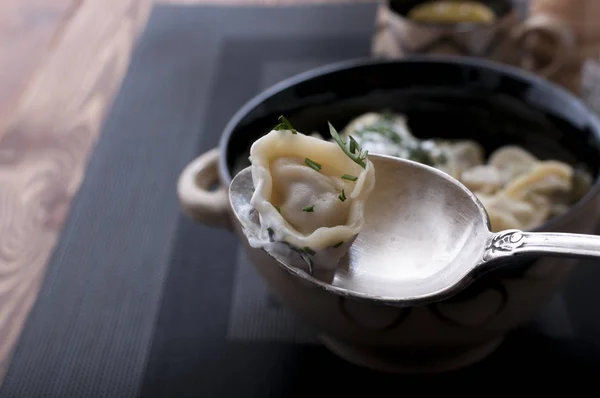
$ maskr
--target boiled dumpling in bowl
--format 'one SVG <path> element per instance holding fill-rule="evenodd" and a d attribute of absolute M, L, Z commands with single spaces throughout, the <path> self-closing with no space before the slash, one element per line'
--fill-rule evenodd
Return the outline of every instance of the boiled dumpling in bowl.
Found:
<path fill-rule="evenodd" d="M 254 142 L 250 151 L 250 157 L 253 183 L 255 188 L 250 204 L 258 212 L 261 229 L 260 236 L 249 238 L 250 246 L 259 247 L 285 257 L 287 263 L 293 266 L 317 270 L 330 270 L 336 267 L 362 228 L 366 203 L 375 183 L 374 166 L 356 144 L 331 142 L 302 134 L 285 124 Z"/>
<path fill-rule="evenodd" d="M 347 138 L 353 136 L 362 147 L 372 153 L 409 159 L 431 165 L 437 164 L 444 155 L 437 147 L 434 141 L 430 140 L 423 141 L 418 139 L 412 135 L 408 127 L 406 118 L 402 115 L 398 115 L 386 113 L 378 113 L 370 112 L 353 119 L 344 129 L 341 134 L 342 137 Z"/>
<path fill-rule="evenodd" d="M 592 176 L 586 171 L 555 160 L 540 160 L 524 148 L 516 145 L 509 144 L 495 149 L 486 160 L 484 148 L 478 143 L 472 140 L 460 139 L 455 140 L 441 139 L 418 139 L 410 130 L 407 117 L 402 114 L 387 112 L 368 112 L 353 119 L 344 130 L 344 134 L 354 134 L 359 143 L 371 152 L 404 158 L 427 164 L 445 172 L 459 181 L 478 196 L 489 214 L 493 232 L 511 228 L 530 230 L 538 227 L 551 218 L 566 212 L 570 206 L 584 196 L 592 184 Z"/>
<path fill-rule="evenodd" d="M 507 184 L 504 190 L 507 195 L 516 198 L 525 198 L 531 194 L 536 194 L 549 196 L 553 195 L 558 197 L 562 194 L 566 197 L 572 189 L 573 169 L 568 165 L 561 162 L 553 161 L 539 161 L 533 165 L 524 173 L 517 176 Z"/>
<path fill-rule="evenodd" d="M 551 203 L 546 197 L 539 195 L 533 195 L 528 197 L 528 201 L 522 198 L 515 198 L 507 195 L 503 192 L 491 195 L 480 193 L 475 193 L 488 213 L 492 229 L 494 232 L 511 229 L 518 229 L 529 230 L 538 226 L 546 220 L 551 211 Z"/>
<path fill-rule="evenodd" d="M 470 168 L 466 168 L 458 178 L 466 186 L 474 192 L 486 194 L 492 194 L 498 192 L 507 185 L 510 181 L 527 172 L 539 162 L 535 157 L 525 150 L 516 146 L 508 145 L 498 149 L 491 154 L 486 164 L 475 165 Z"/>
<path fill-rule="evenodd" d="M 502 175 L 505 182 L 502 188 L 490 194 L 482 190 L 476 191 L 477 195 L 489 214 L 493 232 L 507 229 L 517 229 L 530 230 L 536 228 L 551 217 L 565 211 L 568 207 L 570 194 L 572 190 L 573 170 L 569 165 L 555 161 L 539 161 L 524 151 L 517 155 L 521 158 L 527 158 L 527 162 L 515 162 L 515 156 L 518 152 L 510 149 L 511 156 L 507 157 L 506 161 L 513 161 L 509 170 L 506 163 L 491 162 L 488 167 L 498 170 L 498 175 Z M 532 158 L 535 162 L 529 162 Z M 508 150 L 505 154 L 509 154 Z"/>
<path fill-rule="evenodd" d="M 491 154 L 488 161 L 488 164 L 498 170 L 502 175 L 503 182 L 506 183 L 512 179 L 522 174 L 527 172 L 538 163 L 538 159 L 529 152 L 520 147 L 512 145 L 507 145 L 498 149 Z"/>
<path fill-rule="evenodd" d="M 435 140 L 435 144 L 438 149 L 443 155 L 443 162 L 437 162 L 434 166 L 455 178 L 460 180 L 464 172 L 470 169 L 484 164 L 484 149 L 476 142 L 472 140 L 458 140 L 454 141 L 440 140 Z"/>

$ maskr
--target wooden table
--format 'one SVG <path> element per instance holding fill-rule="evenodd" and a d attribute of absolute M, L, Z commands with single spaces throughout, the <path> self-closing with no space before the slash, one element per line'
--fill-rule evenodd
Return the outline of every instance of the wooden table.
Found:
<path fill-rule="evenodd" d="M 6 371 L 11 353 L 41 285 L 47 264 L 73 199 L 84 176 L 87 159 L 97 139 L 103 119 L 125 73 L 134 41 L 146 22 L 153 0 L 1 0 L 0 5 L 0 110 L 0 381 Z M 286 4 L 353 1 L 340 0 L 157 0 L 162 3 L 263 4 Z"/>

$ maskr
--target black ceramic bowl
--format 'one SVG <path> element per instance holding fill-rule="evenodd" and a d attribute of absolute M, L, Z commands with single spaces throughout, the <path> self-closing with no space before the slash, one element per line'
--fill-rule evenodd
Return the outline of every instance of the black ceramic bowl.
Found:
<path fill-rule="evenodd" d="M 286 80 L 257 96 L 243 107 L 226 126 L 219 147 L 200 156 L 183 171 L 178 187 L 181 203 L 190 215 L 205 224 L 235 227 L 242 243 L 246 241 L 238 225 L 229 221 L 233 218 L 226 189 L 237 171 L 248 165 L 249 148 L 254 141 L 271 130 L 280 115 L 285 115 L 298 130 L 306 134 L 317 131 L 327 138 L 327 121 L 341 129 L 353 118 L 365 112 L 387 109 L 405 114 L 412 132 L 420 138 L 465 138 L 477 140 L 488 152 L 507 144 L 520 145 L 542 159 L 557 159 L 588 170 L 596 178 L 592 188 L 567 213 L 540 226 L 536 230 L 593 233 L 599 216 L 600 122 L 582 102 L 566 91 L 538 77 L 517 69 L 467 57 L 408 57 L 397 61 L 356 60 L 323 67 Z M 575 261 L 562 258 L 544 258 L 531 262 L 516 261 L 512 266 L 489 272 L 460 293 L 444 301 L 421 307 L 397 309 L 391 304 L 362 303 L 363 307 L 354 307 L 354 302 L 325 290 L 306 286 L 258 249 L 252 249 L 245 245 L 252 262 L 280 300 L 326 336 L 325 343 L 331 350 L 356 363 L 390 371 L 414 370 L 415 362 L 399 363 L 416 350 L 429 358 L 423 366 L 428 370 L 452 369 L 482 358 L 497 346 L 504 334 L 534 314 L 566 280 Z M 221 189 L 210 191 L 209 186 L 220 181 Z M 390 354 L 391 350 L 399 350 L 398 356 Z"/>
<path fill-rule="evenodd" d="M 355 60 L 322 67 L 285 80 L 257 96 L 236 113 L 226 127 L 220 143 L 219 171 L 222 183 L 227 187 L 235 173 L 248 165 L 249 148 L 253 142 L 272 128 L 280 115 L 285 115 L 296 129 L 305 133 L 316 131 L 329 138 L 327 126 L 328 120 L 340 130 L 353 118 L 365 112 L 387 109 L 407 115 L 410 129 L 416 137 L 451 139 L 466 138 L 478 141 L 488 153 L 503 145 L 512 144 L 522 146 L 541 159 L 557 159 L 588 170 L 595 177 L 595 185 L 567 214 L 553 219 L 535 230 L 573 231 L 580 230 L 577 225 L 571 225 L 574 214 L 594 210 L 598 202 L 600 159 L 600 122 L 593 112 L 572 94 L 543 79 L 522 70 L 486 61 L 464 57 L 416 56 L 397 61 Z"/>

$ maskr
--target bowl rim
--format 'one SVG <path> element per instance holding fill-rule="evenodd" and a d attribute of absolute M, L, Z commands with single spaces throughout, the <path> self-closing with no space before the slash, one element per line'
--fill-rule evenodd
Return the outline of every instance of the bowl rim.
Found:
<path fill-rule="evenodd" d="M 233 177 L 227 165 L 226 152 L 228 143 L 236 128 L 242 120 L 268 98 L 303 82 L 332 73 L 358 68 L 382 65 L 396 65 L 414 63 L 422 63 L 460 65 L 483 69 L 514 78 L 527 80 L 536 85 L 544 87 L 558 97 L 563 98 L 581 111 L 586 117 L 587 125 L 591 126 L 596 141 L 600 144 L 600 117 L 593 112 L 582 100 L 564 88 L 529 71 L 516 67 L 476 57 L 469 56 L 414 54 L 398 59 L 382 59 L 370 57 L 357 58 L 326 64 L 289 77 L 269 87 L 248 100 L 230 119 L 224 129 L 219 142 L 220 155 L 218 162 L 218 169 L 222 183 L 229 186 Z M 600 193 L 600 172 L 593 176 L 593 184 L 585 195 L 570 207 L 566 213 L 552 218 L 534 229 L 529 232 L 552 231 L 554 226 L 561 223 L 586 206 Z"/>

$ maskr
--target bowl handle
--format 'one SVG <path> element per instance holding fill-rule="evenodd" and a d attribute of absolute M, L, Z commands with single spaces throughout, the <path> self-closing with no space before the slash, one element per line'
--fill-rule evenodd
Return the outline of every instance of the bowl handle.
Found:
<path fill-rule="evenodd" d="M 177 190 L 180 203 L 182 207 L 191 218 L 209 226 L 223 228 L 232 229 L 229 214 L 229 200 L 227 190 L 220 182 L 217 168 L 219 156 L 219 148 L 214 148 L 199 156 L 188 164 L 181 173 L 178 182 Z M 214 186 L 218 187 L 213 190 L 210 188 Z"/>

